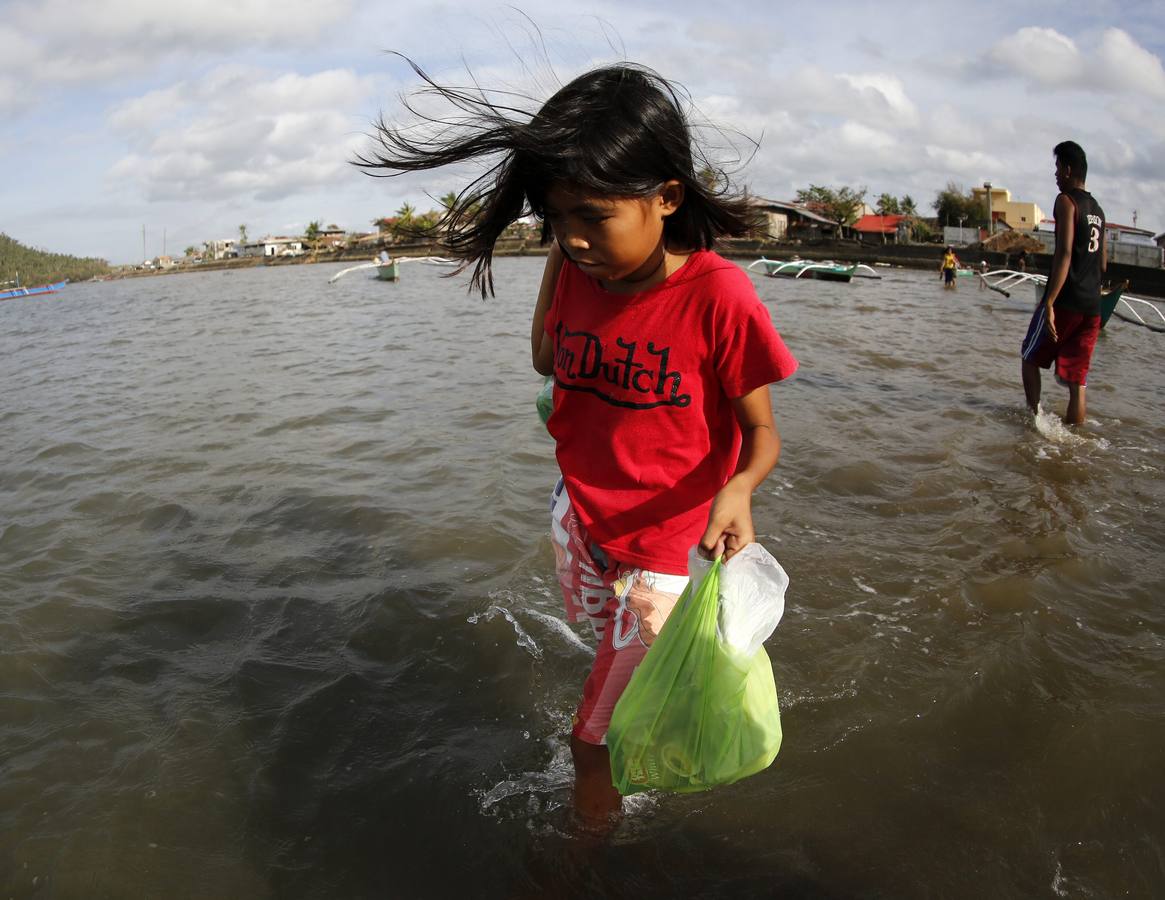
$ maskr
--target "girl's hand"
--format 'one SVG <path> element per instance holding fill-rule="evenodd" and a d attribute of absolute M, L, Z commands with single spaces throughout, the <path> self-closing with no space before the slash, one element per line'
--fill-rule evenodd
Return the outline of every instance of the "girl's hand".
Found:
<path fill-rule="evenodd" d="M 716 496 L 711 507 L 707 528 L 699 543 L 699 553 L 713 560 L 723 553 L 726 561 L 755 539 L 751 513 L 751 491 L 748 484 L 732 478 Z"/>

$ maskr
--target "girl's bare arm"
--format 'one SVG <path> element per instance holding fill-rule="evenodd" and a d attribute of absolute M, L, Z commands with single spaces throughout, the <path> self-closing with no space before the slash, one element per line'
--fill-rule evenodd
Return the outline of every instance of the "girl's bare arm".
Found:
<path fill-rule="evenodd" d="M 564 258 L 556 240 L 550 247 L 532 321 L 531 342 L 533 368 L 541 375 L 550 375 L 553 371 L 553 343 L 544 330 L 545 317 L 552 301 Z"/>
<path fill-rule="evenodd" d="M 769 386 L 764 385 L 743 396 L 732 401 L 735 415 L 742 432 L 742 446 L 736 471 L 714 498 L 705 533 L 700 542 L 700 550 L 712 559 L 723 553 L 727 559 L 756 539 L 751 514 L 751 494 L 767 476 L 779 458 L 781 445 L 772 410 Z"/>

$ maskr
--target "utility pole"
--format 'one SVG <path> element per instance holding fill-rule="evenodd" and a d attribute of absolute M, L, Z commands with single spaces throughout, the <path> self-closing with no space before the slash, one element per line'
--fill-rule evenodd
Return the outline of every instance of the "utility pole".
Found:
<path fill-rule="evenodd" d="M 1136 227 L 1138 216 L 1138 211 L 1134 208 L 1132 215 L 1132 223 L 1134 228 Z"/>
<path fill-rule="evenodd" d="M 985 182 L 984 187 L 986 191 L 987 207 L 987 229 L 989 238 L 993 233 L 992 195 L 991 190 L 992 186 L 990 182 Z"/>
<path fill-rule="evenodd" d="M 146 227 L 143 223 L 142 230 L 142 257 L 143 263 L 146 259 Z"/>

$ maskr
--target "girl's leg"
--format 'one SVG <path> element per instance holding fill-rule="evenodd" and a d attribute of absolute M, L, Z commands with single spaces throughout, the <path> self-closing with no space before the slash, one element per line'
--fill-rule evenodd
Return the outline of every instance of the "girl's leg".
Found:
<path fill-rule="evenodd" d="M 605 830 L 617 824 L 621 811 L 621 796 L 612 784 L 608 747 L 588 743 L 572 735 L 571 748 L 575 769 L 574 805 L 576 813 L 586 827 L 596 830 Z"/>

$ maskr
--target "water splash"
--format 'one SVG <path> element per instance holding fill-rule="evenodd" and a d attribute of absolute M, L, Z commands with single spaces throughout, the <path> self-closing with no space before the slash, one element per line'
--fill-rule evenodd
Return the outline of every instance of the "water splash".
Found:
<path fill-rule="evenodd" d="M 560 618 L 535 610 L 525 610 L 526 614 L 548 626 L 552 631 L 560 636 L 571 646 L 590 656 L 595 656 L 595 648 L 590 646 Z"/>
<path fill-rule="evenodd" d="M 573 766 L 568 745 L 552 736 L 546 740 L 553 753 L 545 769 L 541 771 L 527 771 L 500 782 L 488 789 L 475 792 L 479 801 L 479 807 L 483 813 L 498 813 L 493 809 L 510 798 L 524 796 L 533 799 L 539 795 L 555 795 L 569 790 L 573 784 Z"/>
<path fill-rule="evenodd" d="M 541 659 L 543 654 L 542 650 L 534 640 L 523 628 L 511 612 L 505 608 L 492 604 L 484 613 L 472 615 L 466 618 L 468 623 L 473 624 L 490 621 L 500 614 L 511 624 L 517 636 L 517 646 L 524 648 L 534 659 Z"/>
<path fill-rule="evenodd" d="M 1038 410 L 1031 419 L 1036 430 L 1041 436 L 1055 444 L 1066 447 L 1076 447 L 1093 446 L 1100 450 L 1108 449 L 1110 445 L 1108 441 L 1101 437 L 1082 432 L 1066 425 L 1061 417 L 1047 410 L 1040 404 Z M 1094 427 L 1100 424 L 1094 420 L 1086 419 L 1086 424 Z"/>

